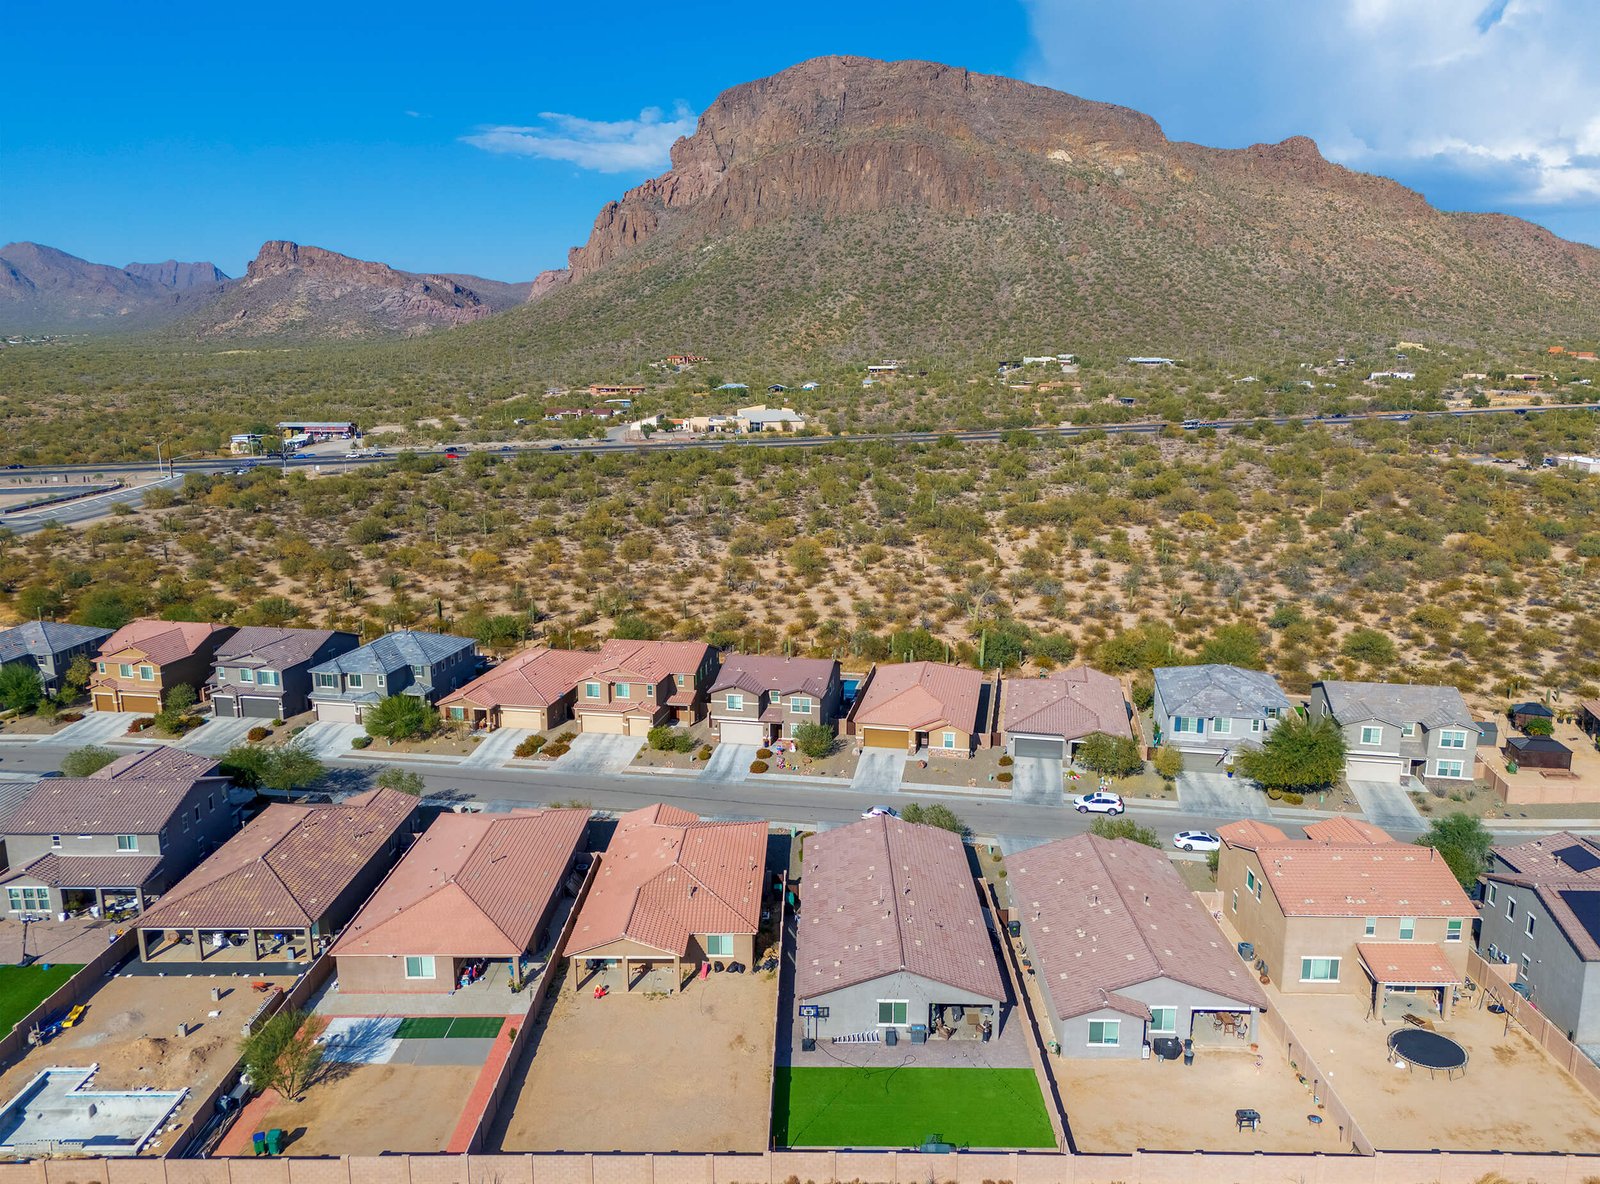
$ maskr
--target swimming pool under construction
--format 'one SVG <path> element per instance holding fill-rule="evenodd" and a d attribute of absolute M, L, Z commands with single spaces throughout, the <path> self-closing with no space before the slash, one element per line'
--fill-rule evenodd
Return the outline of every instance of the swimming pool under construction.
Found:
<path fill-rule="evenodd" d="M 188 1089 L 169 1091 L 148 1090 L 98 1091 L 88 1088 L 99 1065 L 84 1067 L 52 1067 L 39 1072 L 0 1112 L 0 1153 L 37 1157 L 69 1155 L 130 1156 L 137 1154 L 183 1102 Z"/>

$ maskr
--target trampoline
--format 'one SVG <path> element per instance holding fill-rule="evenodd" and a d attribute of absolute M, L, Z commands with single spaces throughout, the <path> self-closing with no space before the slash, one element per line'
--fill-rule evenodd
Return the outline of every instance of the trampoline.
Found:
<path fill-rule="evenodd" d="M 1458 1071 L 1464 1074 L 1469 1057 L 1465 1048 L 1455 1041 L 1439 1033 L 1423 1029 L 1411 1028 L 1393 1032 L 1388 1039 L 1390 1059 L 1402 1062 L 1408 1067 L 1421 1066 L 1429 1071 L 1430 1076 L 1439 1071 L 1446 1072 L 1448 1080 Z"/>

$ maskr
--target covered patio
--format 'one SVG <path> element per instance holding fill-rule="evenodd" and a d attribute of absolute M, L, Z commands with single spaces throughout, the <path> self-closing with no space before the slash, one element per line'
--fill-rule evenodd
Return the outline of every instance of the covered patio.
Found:
<path fill-rule="evenodd" d="M 570 959 L 572 989 L 579 992 L 603 988 L 608 993 L 677 994 L 685 983 L 682 958 L 665 953 L 653 954 L 629 953 L 609 957 L 601 950 L 594 954 Z"/>
<path fill-rule="evenodd" d="M 12 912 L 27 907 L 31 896 L 24 889 L 34 889 L 31 899 L 38 900 L 38 888 L 49 889 L 56 906 L 51 911 L 60 916 L 88 915 L 94 918 L 125 919 L 143 912 L 146 886 L 156 877 L 160 856 L 66 856 L 51 854 L 37 860 L 0 882 L 7 890 Z"/>
<path fill-rule="evenodd" d="M 1360 963 L 1369 980 L 1369 1017 L 1386 1022 L 1408 1022 L 1422 1025 L 1450 1018 L 1456 990 L 1463 979 L 1450 963 L 1443 949 L 1435 943 L 1395 942 L 1359 942 L 1357 948 Z"/>
<path fill-rule="evenodd" d="M 177 929 L 140 927 L 137 931 L 140 959 L 146 962 L 258 963 L 279 961 L 290 964 L 308 963 L 315 954 L 315 938 L 312 928 L 222 928 L 194 927 Z"/>

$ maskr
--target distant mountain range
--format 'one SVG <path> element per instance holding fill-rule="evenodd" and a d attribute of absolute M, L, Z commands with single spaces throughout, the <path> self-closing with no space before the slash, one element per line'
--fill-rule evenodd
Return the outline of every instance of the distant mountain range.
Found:
<path fill-rule="evenodd" d="M 168 262 L 148 264 L 133 263 L 121 268 L 92 263 L 41 244 L 22 242 L 0 247 L 0 332 L 139 330 L 165 324 L 220 293 L 228 277 L 212 264 Z"/>

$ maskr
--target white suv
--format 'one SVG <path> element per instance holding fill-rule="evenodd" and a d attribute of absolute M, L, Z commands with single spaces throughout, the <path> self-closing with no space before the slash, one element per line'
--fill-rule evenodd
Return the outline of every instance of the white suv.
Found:
<path fill-rule="evenodd" d="M 1075 808 L 1081 813 L 1100 813 L 1115 815 L 1123 813 L 1125 809 L 1124 801 L 1118 794 L 1106 791 L 1098 791 L 1082 795 L 1074 799 Z"/>

